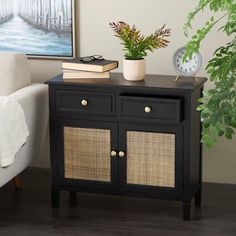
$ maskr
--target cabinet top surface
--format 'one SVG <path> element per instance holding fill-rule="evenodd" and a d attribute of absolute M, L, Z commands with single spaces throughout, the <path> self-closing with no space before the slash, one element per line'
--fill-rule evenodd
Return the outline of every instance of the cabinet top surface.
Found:
<path fill-rule="evenodd" d="M 197 82 L 194 78 L 180 78 L 176 83 L 175 80 L 176 76 L 162 75 L 146 75 L 144 81 L 132 82 L 128 81 L 124 79 L 122 73 L 111 73 L 111 79 L 83 79 L 63 80 L 63 75 L 61 74 L 53 78 L 47 82 L 47 84 L 54 85 L 65 85 L 81 86 L 86 86 L 109 87 L 132 87 L 139 88 L 137 87 L 146 88 L 155 88 L 168 89 L 181 90 L 192 91 L 198 87 L 202 87 L 207 80 L 207 78 L 199 77 Z"/>

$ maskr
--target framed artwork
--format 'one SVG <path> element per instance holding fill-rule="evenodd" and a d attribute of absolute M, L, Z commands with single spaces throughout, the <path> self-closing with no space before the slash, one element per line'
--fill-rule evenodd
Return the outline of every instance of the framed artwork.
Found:
<path fill-rule="evenodd" d="M 30 57 L 43 58 L 53 58 L 58 59 L 73 58 L 75 55 L 75 0 L 0 0 L 0 52 L 17 52 L 26 54 Z"/>

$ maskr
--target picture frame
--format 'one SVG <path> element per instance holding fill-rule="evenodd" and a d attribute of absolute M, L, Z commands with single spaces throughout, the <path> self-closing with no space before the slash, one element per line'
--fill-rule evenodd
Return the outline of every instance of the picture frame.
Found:
<path fill-rule="evenodd" d="M 26 54 L 30 58 L 53 59 L 70 59 L 76 57 L 75 22 L 75 0 L 0 0 L 0 52 L 13 52 Z"/>

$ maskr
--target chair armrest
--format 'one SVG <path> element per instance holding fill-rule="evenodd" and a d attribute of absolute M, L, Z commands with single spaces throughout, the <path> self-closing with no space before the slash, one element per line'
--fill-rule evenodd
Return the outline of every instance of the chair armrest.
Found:
<path fill-rule="evenodd" d="M 30 162 L 36 159 L 40 154 L 41 149 L 45 139 L 48 122 L 48 86 L 44 84 L 32 84 L 15 92 L 8 97 L 10 97 L 19 101 L 24 111 L 28 128 L 29 128 L 30 135 L 26 143 L 17 154 L 15 160 L 13 164 L 6 168 L 0 168 L 0 186 L 6 183 L 12 178 L 22 171 L 28 166 Z"/>
<path fill-rule="evenodd" d="M 23 147 L 33 159 L 37 158 L 40 154 L 45 143 L 49 121 L 48 95 L 48 86 L 44 84 L 32 84 L 19 90 L 15 92 L 8 97 L 10 97 L 17 100 L 21 105 L 24 111 L 25 116 L 27 125 L 29 130 L 29 137 L 27 142 L 25 146 Z"/>
<path fill-rule="evenodd" d="M 38 121 L 38 116 L 47 116 L 48 118 L 48 86 L 44 84 L 32 84 L 30 85 L 25 87 L 15 92 L 9 96 L 9 97 L 17 100 L 21 105 L 24 111 L 26 119 L 26 122 L 28 126 L 29 130 L 30 130 L 32 122 L 32 119 L 37 119 Z"/>

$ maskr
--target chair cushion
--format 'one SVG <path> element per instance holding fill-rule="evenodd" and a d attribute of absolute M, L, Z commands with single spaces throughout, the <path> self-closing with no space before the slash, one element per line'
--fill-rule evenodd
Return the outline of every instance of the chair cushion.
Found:
<path fill-rule="evenodd" d="M 24 87 L 30 84 L 31 84 L 31 79 L 29 67 L 26 55 L 21 54 L 9 53 L 0 53 L 0 96 L 7 96 Z"/>

